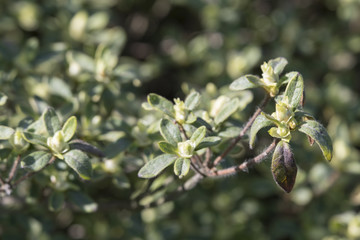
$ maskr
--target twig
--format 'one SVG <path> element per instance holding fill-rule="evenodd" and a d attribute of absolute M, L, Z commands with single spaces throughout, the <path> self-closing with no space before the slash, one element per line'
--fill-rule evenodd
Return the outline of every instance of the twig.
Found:
<path fill-rule="evenodd" d="M 210 148 L 207 148 L 206 150 L 205 157 L 205 161 L 203 162 L 203 166 L 208 170 L 211 158 L 211 152 Z"/>
<path fill-rule="evenodd" d="M 218 165 L 223 159 L 236 145 L 242 138 L 253 123 L 258 115 L 261 113 L 262 109 L 267 104 L 270 99 L 270 96 L 267 94 L 256 111 L 254 113 L 250 119 L 248 121 L 240 133 L 238 137 L 234 139 L 227 149 L 225 149 L 225 151 L 214 160 L 213 165 L 214 167 Z"/>
<path fill-rule="evenodd" d="M 249 167 L 250 167 L 255 164 L 259 163 L 263 161 L 267 155 L 273 151 L 278 141 L 276 138 L 262 153 L 261 153 L 255 157 L 246 161 L 239 165 L 224 169 L 220 170 L 216 170 L 209 174 L 208 176 L 212 177 L 221 176 L 225 176 L 229 175 L 234 174 L 241 171 L 247 171 Z"/>
<path fill-rule="evenodd" d="M 18 155 L 12 166 L 11 171 L 10 169 L 9 176 L 7 182 L 11 182 L 15 175 L 17 170 L 18 165 L 20 161 L 21 157 L 22 156 Z"/>
<path fill-rule="evenodd" d="M 55 161 L 56 157 L 53 156 L 47 164 L 42 168 L 38 171 L 34 172 L 28 172 L 28 173 L 24 175 L 12 184 L 12 188 L 15 188 L 18 184 L 27 179 L 31 177 L 44 169 L 50 165 Z"/>
<path fill-rule="evenodd" d="M 0 176 L 0 184 L 2 185 L 6 184 L 5 183 L 4 179 Z"/>

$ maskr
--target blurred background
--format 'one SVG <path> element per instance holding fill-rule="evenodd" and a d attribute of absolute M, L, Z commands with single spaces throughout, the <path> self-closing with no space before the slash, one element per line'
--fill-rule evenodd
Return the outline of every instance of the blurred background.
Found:
<path fill-rule="evenodd" d="M 63 181 L 61 187 L 45 183 L 46 176 L 38 176 L 30 183 L 22 185 L 12 197 L 3 198 L 0 207 L 0 239 L 239 239 L 300 239 L 360 239 L 360 103 L 360 0 L 301 0 L 277 1 L 255 0 L 55 0 L 36 0 L 30 1 L 0 0 L 0 90 L 9 96 L 8 106 L 0 110 L 2 124 L 14 124 L 26 115 L 37 117 L 48 104 L 57 108 L 62 120 L 75 113 L 80 119 L 80 137 L 96 143 L 107 152 L 108 162 L 93 161 L 98 171 L 98 178 L 89 183 L 77 182 L 78 188 L 69 180 Z M 155 92 L 168 98 L 183 97 L 189 88 L 213 90 L 221 89 L 243 74 L 260 74 L 260 64 L 280 55 L 290 61 L 285 71 L 299 71 L 304 77 L 306 92 L 305 110 L 314 115 L 328 130 L 333 141 L 334 157 L 330 164 L 323 159 L 317 147 L 311 148 L 304 137 L 294 136 L 293 148 L 299 169 L 296 184 L 291 194 L 285 194 L 273 182 L 268 161 L 245 173 L 227 178 L 205 180 L 193 190 L 178 199 L 154 208 L 132 210 L 126 203 L 145 182 L 135 176 L 143 162 L 134 155 L 128 156 L 123 151 L 132 152 L 129 138 L 138 140 L 139 147 L 152 143 L 140 131 L 145 126 L 135 122 L 138 117 L 145 122 L 145 115 L 139 110 L 148 93 Z M 47 209 L 49 188 L 83 190 L 89 195 L 87 208 L 73 209 L 66 206 L 57 211 Z M 253 108 L 260 102 L 262 92 L 255 90 Z M 92 208 L 94 202 L 106 204 Z"/>

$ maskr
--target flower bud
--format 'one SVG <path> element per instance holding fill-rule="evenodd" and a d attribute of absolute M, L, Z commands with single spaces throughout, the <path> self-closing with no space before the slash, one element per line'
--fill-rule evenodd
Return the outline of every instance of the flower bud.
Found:
<path fill-rule="evenodd" d="M 69 150 L 69 144 L 64 141 L 64 137 L 62 131 L 57 131 L 54 135 L 53 137 L 49 137 L 47 140 L 47 144 L 51 149 L 52 150 L 57 153 L 63 153 Z"/>
<path fill-rule="evenodd" d="M 193 154 L 195 147 L 195 145 L 193 141 L 188 140 L 184 142 L 179 142 L 178 145 L 178 153 L 180 157 L 187 158 L 191 158 Z"/>
<path fill-rule="evenodd" d="M 261 65 L 261 66 L 263 81 L 267 86 L 272 85 L 278 82 L 278 76 L 275 74 L 273 69 L 272 66 L 265 62 Z"/>
<path fill-rule="evenodd" d="M 210 115 L 211 117 L 215 117 L 219 112 L 224 104 L 228 102 L 230 99 L 228 97 L 221 95 L 223 96 L 219 96 L 215 101 L 212 101 L 211 106 Z"/>
<path fill-rule="evenodd" d="M 14 149 L 15 151 L 20 153 L 21 152 L 26 149 L 29 145 L 29 143 L 25 141 L 23 137 L 22 136 L 21 131 L 17 130 L 16 130 L 14 134 L 10 137 L 9 141 L 11 145 Z"/>
<path fill-rule="evenodd" d="M 290 132 L 289 128 L 288 128 L 284 126 L 281 126 L 277 128 L 277 133 L 280 137 L 284 138 L 288 136 L 290 133 Z"/>
<path fill-rule="evenodd" d="M 277 104 L 276 105 L 276 119 L 280 121 L 286 121 L 292 116 L 292 112 L 285 104 L 281 103 Z"/>
<path fill-rule="evenodd" d="M 183 124 L 185 122 L 186 118 L 186 111 L 184 102 L 179 99 L 174 99 L 175 105 L 174 104 L 175 115 L 175 119 L 178 123 Z"/>

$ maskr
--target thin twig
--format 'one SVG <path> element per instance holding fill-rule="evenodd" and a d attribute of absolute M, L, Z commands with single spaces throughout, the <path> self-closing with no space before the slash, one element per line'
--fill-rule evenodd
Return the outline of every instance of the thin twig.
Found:
<path fill-rule="evenodd" d="M 11 171 L 10 169 L 9 176 L 7 182 L 11 182 L 15 175 L 17 170 L 18 165 L 21 159 L 21 157 L 22 156 L 18 155 L 12 166 Z"/>
<path fill-rule="evenodd" d="M 4 179 L 0 176 L 0 184 L 2 185 L 6 184 L 5 183 Z"/>
<path fill-rule="evenodd" d="M 28 173 L 24 175 L 12 184 L 12 187 L 15 188 L 18 184 L 27 179 L 31 177 L 44 169 L 50 165 L 55 161 L 56 157 L 53 156 L 47 164 L 42 168 L 38 171 L 34 172 L 28 172 Z"/>
<path fill-rule="evenodd" d="M 209 166 L 211 158 L 211 152 L 210 148 L 207 148 L 205 154 L 205 162 L 204 160 L 203 165 L 207 170 L 209 167 Z"/>
<path fill-rule="evenodd" d="M 242 138 L 250 127 L 251 127 L 257 116 L 261 113 L 262 109 L 263 108 L 264 108 L 270 99 L 270 96 L 267 94 L 256 111 L 254 113 L 250 119 L 248 121 L 240 133 L 238 137 L 236 137 L 225 151 L 214 160 L 213 165 L 214 167 L 218 165 L 236 145 Z"/>
<path fill-rule="evenodd" d="M 246 161 L 239 165 L 224 169 L 214 171 L 208 175 L 209 177 L 224 176 L 234 174 L 238 172 L 243 171 L 247 172 L 249 167 L 250 167 L 255 164 L 257 164 L 263 161 L 266 157 L 269 154 L 273 151 L 278 141 L 276 138 L 264 151 L 255 157 Z"/>

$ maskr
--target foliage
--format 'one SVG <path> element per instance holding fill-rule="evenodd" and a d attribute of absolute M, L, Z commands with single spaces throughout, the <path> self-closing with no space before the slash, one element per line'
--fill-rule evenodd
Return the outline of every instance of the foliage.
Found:
<path fill-rule="evenodd" d="M 357 1 L 307 1 L 303 2 L 239 1 L 142 0 L 106 1 L 73 0 L 69 1 L 0 1 L 0 167 L 0 239 L 7 239 L 323 239 L 359 239 L 359 217 L 356 210 L 360 203 L 357 179 L 359 174 L 360 118 L 359 98 L 360 86 L 357 82 L 360 46 L 358 19 L 360 9 Z"/>

